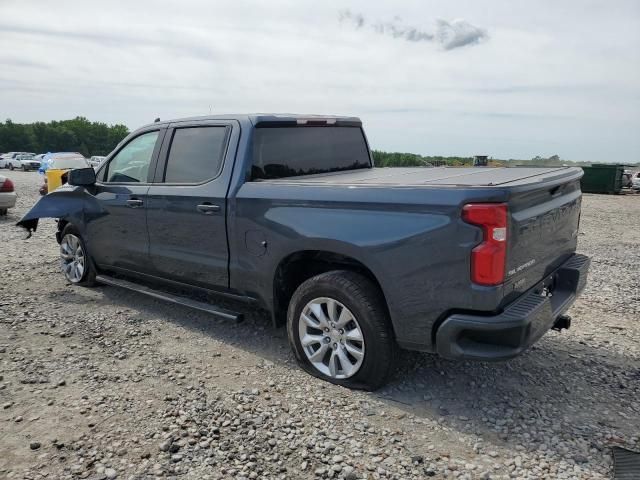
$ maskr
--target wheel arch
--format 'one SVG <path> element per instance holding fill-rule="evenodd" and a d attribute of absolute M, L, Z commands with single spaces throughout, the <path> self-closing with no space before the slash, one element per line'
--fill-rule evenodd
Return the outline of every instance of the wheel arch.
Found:
<path fill-rule="evenodd" d="M 389 306 L 383 288 L 377 277 L 369 267 L 359 260 L 351 256 L 340 253 L 324 250 L 301 250 L 290 254 L 283 258 L 276 267 L 273 277 L 273 320 L 276 325 L 283 325 L 286 321 L 287 309 L 292 296 L 299 285 L 310 278 L 319 274 L 334 270 L 346 270 L 358 273 L 369 279 L 378 289 L 382 297 L 383 303 L 389 316 Z M 390 325 L 393 329 L 393 321 Z"/>

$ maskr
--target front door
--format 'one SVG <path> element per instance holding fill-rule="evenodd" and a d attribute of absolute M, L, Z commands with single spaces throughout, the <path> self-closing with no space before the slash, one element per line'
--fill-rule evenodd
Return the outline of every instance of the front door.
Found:
<path fill-rule="evenodd" d="M 227 122 L 201 122 L 181 123 L 169 129 L 161 152 L 155 179 L 148 192 L 147 211 L 151 263 L 160 276 L 184 283 L 214 289 L 224 289 L 228 287 L 228 250 L 225 215 L 228 180 L 227 175 L 222 175 L 225 154 L 233 126 Z"/>
<path fill-rule="evenodd" d="M 86 237 L 87 247 L 94 261 L 102 268 L 119 268 L 144 273 L 151 273 L 149 266 L 149 243 L 147 227 L 147 196 L 164 130 L 152 130 L 143 132 L 126 143 L 98 172 L 95 195 L 102 211 L 93 218 L 87 219 L 87 228 Z"/>

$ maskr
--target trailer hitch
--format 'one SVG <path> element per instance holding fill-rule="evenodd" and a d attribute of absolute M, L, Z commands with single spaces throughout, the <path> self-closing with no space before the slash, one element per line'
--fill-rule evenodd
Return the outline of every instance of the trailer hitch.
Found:
<path fill-rule="evenodd" d="M 555 322 L 552 327 L 553 330 L 560 331 L 563 329 L 569 329 L 571 325 L 571 317 L 568 315 L 560 315 L 555 321 Z"/>

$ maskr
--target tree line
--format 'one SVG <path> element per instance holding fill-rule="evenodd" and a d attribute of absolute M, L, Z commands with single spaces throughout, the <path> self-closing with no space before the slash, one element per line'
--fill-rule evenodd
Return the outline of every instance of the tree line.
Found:
<path fill-rule="evenodd" d="M 407 153 L 389 152 L 373 150 L 374 164 L 378 167 L 401 167 L 424 166 L 473 166 L 473 157 L 467 157 L 451 156 L 447 157 L 441 156 L 424 156 L 416 154 Z M 489 166 L 542 166 L 546 167 L 565 166 L 584 166 L 591 165 L 592 162 L 566 160 L 561 158 L 558 154 L 547 157 L 537 156 L 527 160 L 519 159 L 489 159 Z M 625 165 L 640 165 L 640 162 L 634 164 L 628 163 Z"/>
<path fill-rule="evenodd" d="M 124 124 L 107 125 L 101 122 L 92 122 L 83 116 L 68 120 L 25 124 L 15 123 L 8 119 L 0 125 L 0 153 L 12 151 L 24 151 L 38 153 L 70 151 L 80 153 L 87 157 L 95 155 L 108 155 L 130 131 Z M 473 166 L 473 157 L 449 156 L 424 156 L 418 154 L 373 150 L 374 164 L 379 167 L 440 166 Z M 590 162 L 575 162 L 561 159 L 557 154 L 546 158 L 537 156 L 529 160 L 513 159 L 503 160 L 491 158 L 489 162 L 489 166 L 512 166 L 517 165 L 540 166 L 586 165 Z"/>
<path fill-rule="evenodd" d="M 446 156 L 424 156 L 410 153 L 390 152 L 381 151 L 377 150 L 373 150 L 374 165 L 378 167 L 402 167 L 425 166 L 439 166 L 443 165 L 452 166 L 465 166 L 473 165 L 473 157 Z"/>
<path fill-rule="evenodd" d="M 389 152 L 373 150 L 374 164 L 379 167 L 402 167 L 425 166 L 473 166 L 474 157 L 448 156 L 426 156 L 409 153 Z M 556 154 L 548 158 L 537 156 L 529 160 L 512 159 L 504 160 L 491 158 L 489 161 L 489 166 L 515 166 L 519 165 L 540 166 L 554 166 L 588 164 L 587 162 L 575 162 L 563 160 Z"/>
<path fill-rule="evenodd" d="M 38 153 L 57 152 L 78 152 L 87 157 L 95 155 L 107 155 L 129 133 L 129 129 L 124 125 L 120 124 L 110 125 L 100 122 L 92 122 L 82 116 L 69 120 L 31 123 L 27 124 L 15 123 L 10 120 L 0 123 L 0 152 L 21 151 Z"/>

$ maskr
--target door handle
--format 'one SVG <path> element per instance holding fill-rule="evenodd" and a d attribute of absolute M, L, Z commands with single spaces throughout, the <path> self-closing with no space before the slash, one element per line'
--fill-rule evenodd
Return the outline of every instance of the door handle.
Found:
<path fill-rule="evenodd" d="M 132 198 L 132 199 L 127 200 L 127 206 L 131 208 L 138 208 L 142 206 L 143 206 L 143 201 L 139 199 Z"/>
<path fill-rule="evenodd" d="M 206 215 L 211 215 L 216 212 L 220 211 L 220 207 L 221 206 L 208 203 L 203 203 L 205 204 L 200 204 L 196 207 L 198 211 Z"/>

